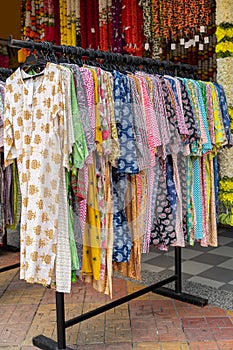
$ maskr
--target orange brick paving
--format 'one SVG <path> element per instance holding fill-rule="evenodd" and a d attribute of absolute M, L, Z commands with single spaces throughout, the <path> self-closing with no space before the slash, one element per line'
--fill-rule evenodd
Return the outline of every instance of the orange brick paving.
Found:
<path fill-rule="evenodd" d="M 73 349 L 84 350 L 187 350 L 233 350 L 233 311 L 226 311 L 210 305 L 203 308 L 166 298 L 153 293 L 149 293 L 143 296 L 67 329 L 66 334 L 67 346 Z M 19 279 L 19 268 L 0 273 L 0 350 L 29 350 L 36 349 L 32 344 L 32 337 L 42 334 L 56 341 L 56 315 L 55 292 L 38 285 L 31 285 Z M 111 301 L 108 297 L 95 291 L 88 285 L 79 282 L 74 285 L 70 294 L 65 296 L 66 319 L 72 318 L 82 313 L 93 309 Z M 144 287 L 138 283 L 115 278 L 113 278 L 113 300 Z"/>

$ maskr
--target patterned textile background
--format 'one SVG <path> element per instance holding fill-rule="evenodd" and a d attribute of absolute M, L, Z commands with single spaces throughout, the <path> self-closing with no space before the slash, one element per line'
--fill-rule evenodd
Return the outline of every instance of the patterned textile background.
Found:
<path fill-rule="evenodd" d="M 175 62 L 187 63 L 198 66 L 199 77 L 203 80 L 216 81 L 215 26 L 215 1 L 211 0 L 95 0 L 22 0 L 21 9 L 21 17 L 22 39 L 29 38 L 36 40 L 43 40 L 65 45 L 80 46 L 84 48 L 92 48 L 149 57 L 162 60 L 169 60 Z"/>

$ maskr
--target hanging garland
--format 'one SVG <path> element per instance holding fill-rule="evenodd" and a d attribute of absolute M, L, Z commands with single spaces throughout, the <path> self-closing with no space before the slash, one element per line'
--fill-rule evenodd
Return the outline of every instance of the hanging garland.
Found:
<path fill-rule="evenodd" d="M 230 118 L 231 127 L 231 131 L 233 135 L 233 86 L 232 82 L 233 62 L 233 2 L 232 0 L 216 0 L 216 34 L 217 42 L 216 46 L 217 64 L 217 80 L 224 88 L 228 105 L 228 110 Z M 219 187 L 219 198 L 221 205 L 220 207 L 219 222 L 228 225 L 233 226 L 233 170 L 232 166 L 233 162 L 233 151 L 231 147 L 230 149 L 222 149 L 219 158 L 219 174 L 220 178 Z"/>
<path fill-rule="evenodd" d="M 57 16 L 58 8 L 58 2 L 53 0 L 23 0 L 21 4 L 21 35 L 22 39 L 32 39 L 36 41 L 50 41 L 55 43 L 59 43 L 59 39 L 57 35 L 57 29 L 59 22 L 59 17 Z"/>
<path fill-rule="evenodd" d="M 154 58 L 162 60 L 169 60 L 175 62 L 188 63 L 199 66 L 199 75 L 202 80 L 214 81 L 216 77 L 215 46 L 214 34 L 215 30 L 215 2 L 211 0 L 142 0 L 138 3 L 143 7 L 143 26 L 145 39 L 144 44 L 144 56 L 151 56 Z"/>

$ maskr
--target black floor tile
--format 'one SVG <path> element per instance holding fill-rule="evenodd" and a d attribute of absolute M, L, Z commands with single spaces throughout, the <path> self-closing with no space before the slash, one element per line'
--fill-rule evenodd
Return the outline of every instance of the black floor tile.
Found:
<path fill-rule="evenodd" d="M 219 228 L 218 231 L 218 235 L 221 236 L 232 238 L 233 236 L 233 228 L 229 227 L 230 228 Z"/>
<path fill-rule="evenodd" d="M 193 249 L 195 251 L 208 252 L 214 249 L 214 247 L 209 247 L 211 246 L 206 247 L 202 247 L 199 243 L 195 243 L 195 245 L 194 246 L 188 245 L 187 246 L 188 249 Z"/>
<path fill-rule="evenodd" d="M 173 266 L 174 266 L 175 262 L 174 263 L 174 258 L 171 257 L 166 255 L 162 255 L 160 256 L 146 261 L 146 264 L 148 264 L 156 266 L 165 268 L 169 268 Z"/>
<path fill-rule="evenodd" d="M 193 277 L 194 276 L 187 273 L 182 273 L 182 280 L 187 280 Z"/>
<path fill-rule="evenodd" d="M 217 267 L 213 267 L 199 274 L 198 275 L 198 276 L 211 279 L 217 281 L 226 283 L 233 280 L 233 270 Z"/>
<path fill-rule="evenodd" d="M 194 257 L 191 259 L 190 260 L 198 262 L 212 265 L 216 266 L 228 260 L 230 258 L 218 255 L 210 254 L 206 253 L 208 254 L 202 254 L 196 257 Z"/>
<path fill-rule="evenodd" d="M 218 289 L 222 289 L 228 291 L 233 292 L 233 285 L 229 284 L 226 284 L 222 286 Z"/>

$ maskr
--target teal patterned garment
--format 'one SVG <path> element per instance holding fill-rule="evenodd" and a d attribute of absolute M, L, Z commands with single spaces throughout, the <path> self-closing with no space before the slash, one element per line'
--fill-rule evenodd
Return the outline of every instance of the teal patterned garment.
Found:
<path fill-rule="evenodd" d="M 207 138 L 207 142 L 203 144 L 202 145 L 202 152 L 203 154 L 207 153 L 212 150 L 211 137 L 210 137 L 208 121 L 207 116 L 207 103 L 206 88 L 206 84 L 202 82 L 193 81 L 196 86 L 197 86 L 198 90 L 198 100 L 200 105 L 200 109 L 201 115 L 203 122 Z"/>
<path fill-rule="evenodd" d="M 187 240 L 192 246 L 194 243 L 194 238 L 193 240 L 194 234 L 194 212 L 192 194 L 193 173 L 192 165 L 192 161 L 190 156 L 187 156 L 186 159 L 186 196 L 187 200 L 186 209 L 186 216 L 187 224 L 186 222 L 187 230 Z"/>
<path fill-rule="evenodd" d="M 206 95 L 204 90 L 201 89 L 201 85 L 197 82 L 193 80 L 189 80 L 188 86 L 191 91 L 191 101 L 194 107 L 194 108 L 201 132 L 201 141 L 199 150 L 197 156 L 192 157 L 192 170 L 193 174 L 192 191 L 192 195 L 194 214 L 194 237 L 189 235 L 190 239 L 192 237 L 196 240 L 203 239 L 203 233 L 204 229 L 203 224 L 203 218 L 206 214 L 203 205 L 203 192 L 202 194 L 203 185 L 202 180 L 201 155 L 205 154 L 211 151 L 212 147 L 210 135 L 208 125 L 206 105 L 205 99 Z M 194 101 L 193 96 L 196 96 Z"/>

